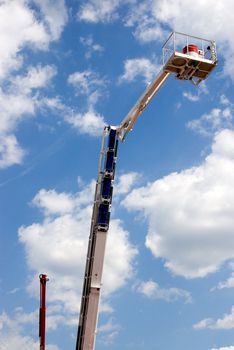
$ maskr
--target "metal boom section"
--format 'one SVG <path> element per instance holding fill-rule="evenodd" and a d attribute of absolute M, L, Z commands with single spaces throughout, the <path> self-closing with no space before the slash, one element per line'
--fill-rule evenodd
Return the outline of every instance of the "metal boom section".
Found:
<path fill-rule="evenodd" d="M 134 124 L 140 115 L 155 95 L 159 90 L 160 88 L 167 79 L 169 77 L 170 73 L 163 70 L 159 74 L 154 81 L 150 84 L 134 106 L 123 120 L 120 125 L 117 129 L 118 137 L 122 142 L 125 138 L 128 132 L 132 130 Z"/>
<path fill-rule="evenodd" d="M 115 174 L 115 168 L 117 153 L 118 142 L 117 137 L 116 128 L 112 127 L 105 127 L 102 142 L 101 152 L 99 164 L 98 178 L 97 178 L 91 225 L 86 263 L 85 274 L 83 288 L 78 330 L 76 346 L 76 350 L 93 350 L 95 341 L 95 335 L 101 286 L 102 274 L 104 260 L 107 232 L 108 234 L 113 188 L 113 182 Z"/>

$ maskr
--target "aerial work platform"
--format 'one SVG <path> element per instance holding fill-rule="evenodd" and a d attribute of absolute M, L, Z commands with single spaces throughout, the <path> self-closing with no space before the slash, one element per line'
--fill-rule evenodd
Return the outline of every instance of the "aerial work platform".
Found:
<path fill-rule="evenodd" d="M 169 37 L 163 46 L 162 50 L 163 52 L 163 66 L 161 71 L 150 85 L 148 86 L 143 94 L 117 128 L 118 138 L 122 141 L 124 140 L 129 131 L 131 131 L 137 119 L 167 79 L 173 73 L 178 80 L 189 80 L 195 85 L 197 85 L 208 77 L 208 76 L 217 64 L 217 57 L 215 41 L 200 38 L 177 32 L 173 32 Z"/>
<path fill-rule="evenodd" d="M 217 59 L 216 46 L 214 41 L 188 35 L 176 32 L 173 32 L 163 46 L 163 70 L 167 72 L 174 73 L 178 79 L 183 80 L 191 80 L 192 84 L 198 85 L 202 80 L 206 79 L 211 72 L 217 64 Z"/>

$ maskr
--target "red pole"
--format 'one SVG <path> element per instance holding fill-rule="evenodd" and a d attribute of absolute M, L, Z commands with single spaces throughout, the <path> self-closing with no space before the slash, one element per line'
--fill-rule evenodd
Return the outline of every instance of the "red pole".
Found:
<path fill-rule="evenodd" d="M 40 346 L 40 350 L 45 350 L 45 343 L 46 323 L 46 282 L 49 280 L 47 276 L 48 275 L 42 274 L 40 276 L 39 274 L 40 284 L 40 304 L 39 323 L 39 330 Z"/>

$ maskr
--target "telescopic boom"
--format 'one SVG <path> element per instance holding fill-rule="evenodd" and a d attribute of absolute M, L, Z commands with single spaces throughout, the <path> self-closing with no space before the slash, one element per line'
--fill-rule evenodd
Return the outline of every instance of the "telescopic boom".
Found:
<path fill-rule="evenodd" d="M 163 47 L 163 66 L 162 70 L 152 83 L 147 88 L 143 95 L 139 98 L 137 102 L 117 128 L 113 126 L 105 127 L 102 142 L 97 181 L 96 185 L 87 256 L 80 312 L 76 346 L 76 350 L 93 350 L 95 345 L 96 328 L 101 287 L 102 275 L 104 261 L 106 241 L 109 226 L 115 171 L 117 156 L 118 140 L 124 140 L 129 131 L 131 131 L 137 119 L 167 79 L 170 74 L 174 74 L 178 80 L 189 80 L 196 86 L 207 77 L 217 64 L 216 46 L 214 41 L 193 37 L 180 33 L 172 33 L 166 42 Z"/>

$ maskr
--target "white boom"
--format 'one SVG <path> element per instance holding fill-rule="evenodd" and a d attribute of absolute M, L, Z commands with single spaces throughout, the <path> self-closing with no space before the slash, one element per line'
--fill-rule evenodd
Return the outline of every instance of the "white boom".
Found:
<path fill-rule="evenodd" d="M 163 84 L 167 79 L 169 77 L 170 73 L 163 70 L 160 73 L 156 78 L 147 88 L 143 94 L 138 100 L 137 102 L 127 115 L 123 120 L 120 125 L 117 129 L 118 137 L 122 142 L 125 138 L 128 132 L 132 130 L 134 124 L 140 115 L 155 95 Z"/>
<path fill-rule="evenodd" d="M 171 73 L 175 74 L 177 79 L 184 80 L 190 80 L 193 84 L 197 85 L 208 76 L 217 64 L 216 47 L 214 41 L 193 37 L 180 33 L 172 33 L 166 42 L 163 47 L 163 68 L 152 84 L 148 86 L 146 90 L 118 127 L 109 126 L 104 129 L 95 194 L 91 224 L 82 296 L 76 346 L 76 350 L 93 350 L 94 348 L 99 303 L 106 242 L 109 226 L 115 171 L 117 156 L 118 140 L 124 140 L 128 132 L 132 130 L 133 126 L 137 119 L 167 79 Z M 184 39 L 185 43 L 181 50 L 181 35 Z M 179 36 L 179 49 L 176 45 L 176 40 Z"/>

